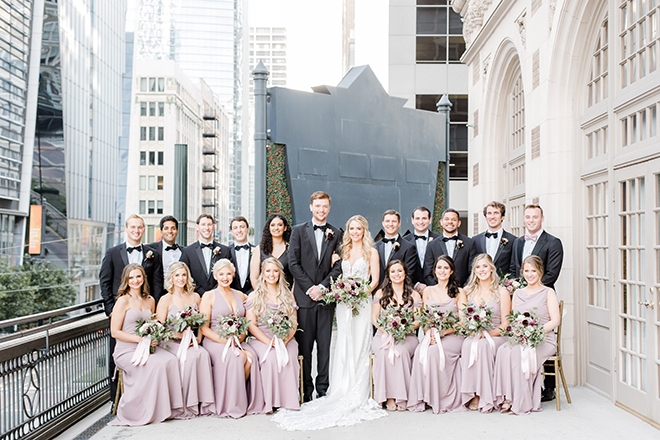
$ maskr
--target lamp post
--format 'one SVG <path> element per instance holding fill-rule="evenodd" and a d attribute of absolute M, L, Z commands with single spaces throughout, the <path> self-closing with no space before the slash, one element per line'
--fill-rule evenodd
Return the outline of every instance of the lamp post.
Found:
<path fill-rule="evenodd" d="M 444 207 L 446 210 L 449 206 L 449 184 L 448 186 L 449 178 L 450 152 L 450 112 L 452 105 L 451 101 L 449 99 L 447 94 L 444 94 L 436 105 L 438 113 L 444 113 L 446 124 L 445 130 L 446 134 L 445 147 L 445 162 L 444 185 L 445 190 L 444 199 Z"/>
<path fill-rule="evenodd" d="M 255 210 L 254 239 L 256 243 L 260 242 L 262 229 L 266 219 L 266 160 L 267 124 L 266 120 L 267 106 L 267 81 L 269 73 L 261 60 L 252 72 L 254 83 L 255 109 L 255 132 L 254 136 L 255 144 Z"/>

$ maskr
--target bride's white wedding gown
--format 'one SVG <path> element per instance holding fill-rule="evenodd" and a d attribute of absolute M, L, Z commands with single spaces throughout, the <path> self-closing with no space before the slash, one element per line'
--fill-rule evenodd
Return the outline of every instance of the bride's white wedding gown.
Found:
<path fill-rule="evenodd" d="M 385 416 L 386 412 L 370 397 L 369 362 L 373 332 L 371 320 L 371 299 L 361 307 L 357 316 L 353 316 L 351 309 L 341 303 L 336 306 L 337 329 L 334 350 L 330 358 L 329 388 L 327 396 L 302 405 L 301 411 L 279 410 L 272 419 L 282 428 L 288 430 L 317 430 L 337 426 L 350 426 L 365 420 L 372 420 Z M 369 264 L 361 257 L 351 266 L 348 261 L 342 259 L 342 272 L 344 276 L 358 277 L 367 280 L 369 276 Z"/>

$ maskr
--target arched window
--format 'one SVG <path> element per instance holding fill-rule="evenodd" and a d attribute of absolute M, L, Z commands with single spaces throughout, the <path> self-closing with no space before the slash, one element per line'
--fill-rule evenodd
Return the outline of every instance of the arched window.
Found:
<path fill-rule="evenodd" d="M 599 30 L 597 39 L 591 61 L 591 68 L 589 80 L 587 85 L 588 93 L 588 106 L 590 107 L 595 104 L 608 97 L 608 19 L 606 15 Z"/>
<path fill-rule="evenodd" d="M 522 75 L 518 72 L 507 96 L 508 96 L 509 140 L 508 138 L 506 167 L 507 175 L 507 209 L 511 214 L 507 216 L 509 224 L 508 229 L 515 235 L 519 236 L 524 234 L 524 226 L 522 220 L 522 211 L 525 201 L 525 138 L 526 134 L 524 89 Z"/>

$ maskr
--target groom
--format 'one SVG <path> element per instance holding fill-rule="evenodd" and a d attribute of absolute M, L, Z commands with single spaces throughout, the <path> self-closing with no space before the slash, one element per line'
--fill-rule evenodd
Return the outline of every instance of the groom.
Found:
<path fill-rule="evenodd" d="M 314 385 L 311 374 L 313 342 L 317 343 L 318 374 L 316 378 L 316 390 L 319 397 L 324 396 L 327 392 L 329 384 L 329 367 L 330 347 L 334 310 L 334 306 L 316 302 L 321 298 L 322 288 L 330 287 L 330 278 L 336 279 L 341 272 L 340 262 L 332 263 L 332 255 L 341 241 L 340 230 L 326 223 L 331 204 L 330 196 L 321 190 L 311 194 L 310 210 L 313 216 L 312 220 L 296 226 L 292 231 L 289 247 L 289 268 L 295 280 L 294 287 L 294 294 L 298 307 L 298 320 L 301 331 L 296 333 L 296 338 L 299 345 L 299 354 L 303 356 L 303 389 L 305 402 L 312 400 Z"/>

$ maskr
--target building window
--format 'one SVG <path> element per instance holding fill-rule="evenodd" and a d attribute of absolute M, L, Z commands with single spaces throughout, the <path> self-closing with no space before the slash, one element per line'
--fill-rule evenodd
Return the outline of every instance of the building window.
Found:
<path fill-rule="evenodd" d="M 155 165 L 155 156 L 156 158 L 155 152 L 149 152 L 149 165 Z"/>
<path fill-rule="evenodd" d="M 143 141 L 147 140 L 147 127 L 140 127 L 140 140 Z"/>
<path fill-rule="evenodd" d="M 148 176 L 148 190 L 152 191 L 156 189 L 156 177 L 154 176 Z"/>
<path fill-rule="evenodd" d="M 156 90 L 156 78 L 149 78 L 149 92 L 155 92 Z"/>
<path fill-rule="evenodd" d="M 146 180 L 147 180 L 146 176 L 142 175 L 139 178 L 139 189 L 142 190 L 146 190 L 146 185 L 147 187 Z"/>
<path fill-rule="evenodd" d="M 148 201 L 148 208 L 147 213 L 150 214 L 154 214 L 155 212 L 155 203 L 153 200 L 149 200 L 151 201 Z"/>
<path fill-rule="evenodd" d="M 145 151 L 141 151 L 140 154 L 140 165 L 146 165 L 147 163 L 147 152 Z"/>
<path fill-rule="evenodd" d="M 142 200 L 140 200 L 139 203 L 139 214 L 142 215 L 146 214 L 146 201 Z"/>
<path fill-rule="evenodd" d="M 592 61 L 590 78 L 588 84 L 588 106 L 595 104 L 608 97 L 608 20 L 606 15 L 601 25 L 591 61 Z"/>
<path fill-rule="evenodd" d="M 147 102 L 141 102 L 140 105 L 140 116 L 147 116 Z"/>
<path fill-rule="evenodd" d="M 587 213 L 587 223 L 588 233 L 586 234 L 588 259 L 587 271 L 588 287 L 588 305 L 609 309 L 608 298 L 609 281 L 608 256 L 609 247 L 607 230 L 608 218 L 608 200 L 607 181 L 587 186 L 588 200 Z"/>
<path fill-rule="evenodd" d="M 446 0 L 417 0 L 416 43 L 416 59 L 418 63 L 458 63 L 465 50 L 465 42 L 463 36 L 463 25 L 460 15 L 455 12 Z"/>
<path fill-rule="evenodd" d="M 155 213 L 159 214 L 163 214 L 163 202 L 164 201 L 161 200 L 157 201 L 157 209 L 156 207 L 157 212 Z"/>
<path fill-rule="evenodd" d="M 165 90 L 164 83 L 164 78 L 158 78 L 158 90 L 159 92 L 163 92 Z"/>
<path fill-rule="evenodd" d="M 460 151 L 467 152 L 468 148 L 468 132 L 467 128 L 468 118 L 468 95 L 449 95 L 448 97 L 452 105 L 450 112 L 450 151 Z M 437 112 L 436 104 L 441 99 L 442 95 L 416 95 L 416 109 Z"/>
<path fill-rule="evenodd" d="M 160 151 L 159 153 L 158 151 L 158 165 L 163 165 L 164 163 L 164 152 Z"/>
<path fill-rule="evenodd" d="M 648 74 L 655 71 L 657 67 L 658 28 L 658 19 L 660 15 L 660 3 L 656 1 L 636 0 L 624 0 L 619 8 L 621 28 L 619 35 L 621 46 L 621 58 L 619 62 L 621 71 L 621 87 L 624 88 L 644 77 Z"/>
<path fill-rule="evenodd" d="M 155 231 L 155 226 L 153 225 L 149 225 L 147 226 L 146 235 L 145 239 L 146 237 L 147 242 L 152 242 L 154 241 Z"/>
<path fill-rule="evenodd" d="M 164 103 L 162 102 L 158 102 L 158 115 L 159 117 L 163 117 L 164 115 Z"/>
<path fill-rule="evenodd" d="M 157 138 L 158 141 L 163 141 L 164 139 L 164 127 L 158 127 Z"/>
<path fill-rule="evenodd" d="M 156 116 L 156 103 L 154 102 L 149 102 L 149 116 Z"/>
<path fill-rule="evenodd" d="M 140 78 L 140 91 L 143 92 L 147 92 L 147 78 L 142 77 L 144 78 Z"/>
<path fill-rule="evenodd" d="M 163 176 L 158 176 L 157 179 L 157 189 L 159 190 L 163 190 L 163 182 L 164 180 Z"/>
<path fill-rule="evenodd" d="M 468 181 L 468 157 L 467 153 L 459 152 L 450 152 L 450 172 L 449 176 L 450 180 L 455 180 Z"/>
<path fill-rule="evenodd" d="M 149 140 L 151 141 L 156 140 L 156 127 L 149 127 Z"/>

